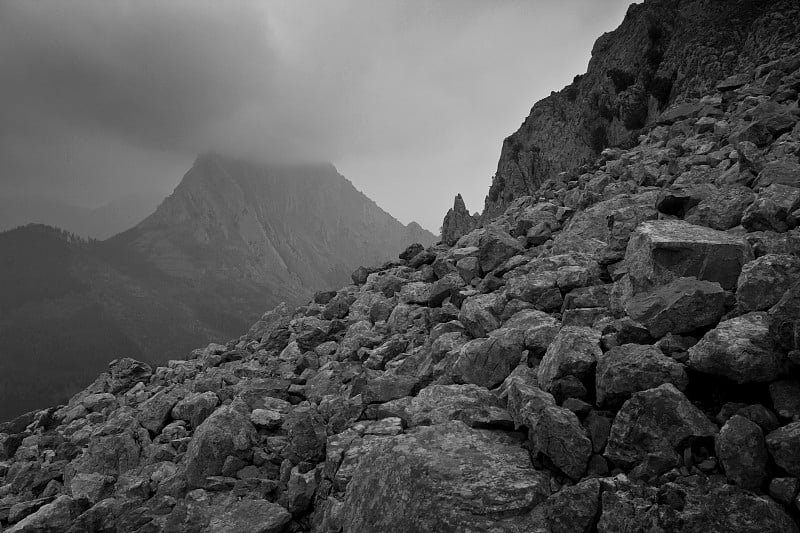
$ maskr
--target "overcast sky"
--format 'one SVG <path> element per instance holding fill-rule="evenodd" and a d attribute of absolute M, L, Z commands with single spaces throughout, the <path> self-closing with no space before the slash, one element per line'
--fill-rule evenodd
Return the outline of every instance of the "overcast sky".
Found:
<path fill-rule="evenodd" d="M 0 0 L 0 195 L 41 194 L 84 206 L 95 206 L 121 196 L 155 190 L 170 193 L 199 152 L 209 150 L 267 160 L 282 158 L 331 162 L 362 191 L 403 222 L 416 220 L 435 233 L 455 194 L 461 192 L 471 210 L 481 209 L 498 159 L 503 138 L 517 129 L 533 103 L 585 72 L 594 39 L 619 25 L 631 0 L 426 1 L 342 0 L 230 1 Z"/>

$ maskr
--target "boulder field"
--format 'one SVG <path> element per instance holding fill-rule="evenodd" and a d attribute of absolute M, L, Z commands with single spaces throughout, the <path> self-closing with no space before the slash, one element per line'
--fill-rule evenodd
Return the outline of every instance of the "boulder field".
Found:
<path fill-rule="evenodd" d="M 548 178 L 507 202 L 497 216 L 470 217 L 458 198 L 443 243 L 428 247 L 413 245 L 388 264 L 355 270 L 352 284 L 316 295 L 305 307 L 271 309 L 243 335 L 224 344 L 212 344 L 157 369 L 123 357 L 65 405 L 30 413 L 0 425 L 0 523 L 6 532 L 419 532 L 619 532 L 624 531 L 799 532 L 800 510 L 800 52 L 795 49 L 721 81 L 702 95 L 689 95 L 665 107 L 629 146 L 604 149 L 593 161 Z"/>

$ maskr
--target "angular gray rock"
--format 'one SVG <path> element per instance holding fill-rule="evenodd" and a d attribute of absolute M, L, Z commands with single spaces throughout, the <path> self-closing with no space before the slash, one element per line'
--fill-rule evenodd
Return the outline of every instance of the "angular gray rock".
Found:
<path fill-rule="evenodd" d="M 719 283 L 724 289 L 729 290 L 735 287 L 742 267 L 751 257 L 751 252 L 744 240 L 723 232 L 677 220 L 647 221 L 638 226 L 632 235 L 627 247 L 625 259 L 634 294 L 681 277 L 695 277 L 701 280 Z"/>
<path fill-rule="evenodd" d="M 714 437 L 718 431 L 716 426 L 672 384 L 665 384 L 655 388 L 635 393 L 620 409 L 613 423 L 606 449 L 605 456 L 616 465 L 627 469 L 644 460 L 647 455 L 653 453 L 678 454 L 694 439 Z"/>
<path fill-rule="evenodd" d="M 592 328 L 569 326 L 561 329 L 548 348 L 542 360 L 538 370 L 538 385 L 544 390 L 550 392 L 558 379 L 573 376 L 580 379 L 588 375 L 593 369 L 598 357 L 602 354 L 600 346 L 600 333 Z"/>
<path fill-rule="evenodd" d="M 342 515 L 344 531 L 380 531 L 385 532 L 509 530 L 522 523 L 528 512 L 549 495 L 548 474 L 534 470 L 520 442 L 503 433 L 471 429 L 460 422 L 417 428 L 407 433 L 389 438 L 375 446 L 360 461 L 347 488 Z"/>
<path fill-rule="evenodd" d="M 765 478 L 768 455 L 763 433 L 758 425 L 742 416 L 734 415 L 725 423 L 716 439 L 716 453 L 729 480 L 746 489 L 756 490 L 761 486 Z"/>
<path fill-rule="evenodd" d="M 800 277 L 800 258 L 794 255 L 782 254 L 767 254 L 747 263 L 743 268 L 737 284 L 736 296 L 738 308 L 743 312 L 767 310 L 779 301 L 783 295 Z"/>
<path fill-rule="evenodd" d="M 770 332 L 770 317 L 764 312 L 752 312 L 720 323 L 716 328 L 710 331 L 695 345 L 690 348 L 688 366 L 694 370 L 726 378 L 737 383 L 767 382 L 776 379 L 782 372 L 784 357 L 776 347 L 773 336 Z"/>
<path fill-rule="evenodd" d="M 479 250 L 478 255 L 479 267 L 483 273 L 489 273 L 504 262 L 511 257 L 524 251 L 519 242 L 497 226 L 491 225 L 485 228 L 484 232 L 480 237 L 478 246 Z"/>
<path fill-rule="evenodd" d="M 787 350 L 796 350 L 800 349 L 800 281 L 795 283 L 788 289 L 777 303 L 769 310 L 770 330 L 771 335 L 778 345 Z"/>
<path fill-rule="evenodd" d="M 800 422 L 794 422 L 775 430 L 769 433 L 766 437 L 766 441 L 767 447 L 771 456 L 777 465 L 793 476 L 800 477 Z"/>
<path fill-rule="evenodd" d="M 501 324 L 498 317 L 502 310 L 504 303 L 496 294 L 480 294 L 468 298 L 463 302 L 458 318 L 474 338 L 484 337 L 491 331 L 498 328 Z"/>
<path fill-rule="evenodd" d="M 504 335 L 498 335 L 483 339 L 476 339 L 467 343 L 461 347 L 460 354 L 453 367 L 454 380 L 458 383 L 471 383 L 491 389 L 502 383 L 511 372 L 520 362 L 522 355 L 524 337 L 520 334 L 515 334 L 511 331 Z"/>
<path fill-rule="evenodd" d="M 653 388 L 665 383 L 670 383 L 683 392 L 688 384 L 688 378 L 683 365 L 666 356 L 655 346 L 631 344 L 625 344 L 613 348 L 598 357 L 596 373 L 596 386 L 597 402 L 600 407 L 617 407 L 629 398 L 633 393 Z"/>
<path fill-rule="evenodd" d="M 772 500 L 735 486 L 723 483 L 712 477 L 691 476 L 679 478 L 658 488 L 631 482 L 621 477 L 613 478 L 604 488 L 602 495 L 602 510 L 597 526 L 598 533 L 616 533 L 622 531 L 672 531 L 684 533 L 703 531 L 723 532 L 776 533 L 796 533 L 799 529 L 787 512 Z"/>
<path fill-rule="evenodd" d="M 206 483 L 206 477 L 218 475 L 222 472 L 223 464 L 228 456 L 246 456 L 256 438 L 256 431 L 248 419 L 239 412 L 229 406 L 225 406 L 218 409 L 201 423 L 197 428 L 186 452 L 185 462 L 187 483 L 191 488 L 201 487 Z"/>
<path fill-rule="evenodd" d="M 725 312 L 726 293 L 718 283 L 682 277 L 672 280 L 666 284 L 636 295 L 624 303 L 625 311 L 635 321 L 645 326 L 654 339 L 659 339 L 668 333 L 677 334 L 688 333 L 704 326 L 715 325 Z"/>
<path fill-rule="evenodd" d="M 535 422 L 529 429 L 529 434 L 535 452 L 545 455 L 556 467 L 573 480 L 579 480 L 586 470 L 587 464 L 592 452 L 592 444 L 576 415 L 564 407 L 552 406 L 546 406 L 538 415 Z"/>

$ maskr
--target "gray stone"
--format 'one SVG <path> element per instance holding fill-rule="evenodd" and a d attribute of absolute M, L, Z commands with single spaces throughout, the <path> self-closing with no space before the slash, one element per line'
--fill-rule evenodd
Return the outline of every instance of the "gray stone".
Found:
<path fill-rule="evenodd" d="M 648 345 L 626 344 L 612 349 L 598 357 L 596 377 L 597 402 L 600 407 L 617 407 L 629 398 L 633 393 L 653 388 L 665 383 L 672 383 L 679 391 L 684 391 L 688 384 L 688 378 L 683 365 L 664 355 L 657 347 Z"/>
<path fill-rule="evenodd" d="M 776 464 L 791 475 L 796 477 L 800 476 L 800 422 L 794 422 L 773 431 L 766 436 L 766 441 L 769 452 Z"/>
<path fill-rule="evenodd" d="M 459 315 L 459 320 L 467 329 L 474 338 L 484 337 L 491 331 L 500 327 L 500 321 L 498 317 L 501 312 L 504 303 L 499 295 L 493 294 L 479 294 L 466 299 L 462 305 Z"/>
<path fill-rule="evenodd" d="M 225 406 L 218 409 L 201 423 L 196 430 L 187 450 L 185 460 L 187 482 L 190 488 L 200 487 L 205 484 L 206 477 L 218 475 L 222 472 L 223 464 L 228 456 L 246 455 L 256 438 L 256 432 L 249 420 L 239 412 L 229 406 Z"/>
<path fill-rule="evenodd" d="M 688 333 L 704 326 L 715 325 L 725 313 L 726 293 L 718 283 L 683 277 L 672 280 L 666 284 L 636 295 L 625 302 L 625 310 L 632 319 L 644 325 L 655 340 L 669 333 L 678 334 Z"/>
<path fill-rule="evenodd" d="M 598 533 L 609 533 L 643 531 L 700 532 L 796 533 L 798 529 L 791 517 L 774 501 L 741 488 L 723 482 L 713 477 L 689 476 L 679 478 L 660 487 L 648 486 L 617 477 L 604 484 L 602 496 L 602 510 L 597 527 Z"/>
<path fill-rule="evenodd" d="M 735 414 L 725 423 L 716 439 L 716 453 L 729 480 L 746 489 L 756 489 L 760 487 L 765 477 L 768 457 L 764 436 L 760 427 L 746 418 Z"/>
<path fill-rule="evenodd" d="M 723 232 L 677 220 L 647 221 L 638 226 L 632 235 L 627 247 L 625 259 L 634 294 L 681 277 L 695 277 L 699 279 L 719 283 L 724 289 L 729 290 L 735 287 L 742 267 L 751 257 L 751 252 L 744 240 Z"/>
<path fill-rule="evenodd" d="M 508 330 L 506 335 L 497 335 L 484 339 L 476 339 L 465 344 L 461 347 L 460 354 L 453 367 L 453 379 L 458 383 L 471 383 L 488 388 L 493 388 L 502 383 L 511 372 L 519 363 L 522 356 L 524 336 Z"/>
<path fill-rule="evenodd" d="M 800 382 L 796 379 L 786 379 L 773 382 L 769 386 L 769 391 L 773 406 L 778 415 L 783 418 L 796 420 L 800 419 Z"/>
<path fill-rule="evenodd" d="M 617 415 L 612 426 L 605 454 L 614 464 L 624 468 L 630 468 L 643 460 L 648 454 L 656 452 L 672 453 L 681 452 L 693 439 L 716 436 L 717 427 L 672 384 L 665 384 L 655 388 L 635 393 L 629 400 L 624 403 Z"/>
<path fill-rule="evenodd" d="M 479 265 L 482 272 L 486 273 L 490 272 L 499 266 L 512 256 L 522 253 L 524 250 L 518 241 L 497 226 L 490 225 L 486 227 L 484 233 L 481 235 L 478 246 L 479 249 L 478 256 Z"/>
<path fill-rule="evenodd" d="M 783 295 L 800 277 L 800 258 L 794 255 L 782 254 L 767 254 L 747 263 L 743 268 L 737 284 L 736 300 L 739 308 L 742 312 L 767 310 L 778 302 Z"/>
<path fill-rule="evenodd" d="M 556 380 L 568 376 L 573 376 L 579 379 L 588 375 L 593 369 L 597 359 L 602 353 L 600 346 L 600 332 L 590 328 L 573 326 L 562 328 L 551 343 L 542 360 L 538 370 L 538 384 L 544 390 L 550 392 Z"/>
<path fill-rule="evenodd" d="M 721 322 L 716 328 L 708 332 L 697 344 L 690 348 L 688 366 L 693 370 L 727 378 L 737 383 L 766 382 L 776 379 L 782 372 L 783 357 L 776 347 L 770 329 L 770 319 L 766 313 L 753 312 Z"/>
<path fill-rule="evenodd" d="M 284 531 L 291 520 L 292 516 L 286 509 L 279 505 L 262 499 L 243 499 L 234 502 L 225 508 L 223 512 L 211 517 L 207 531 L 218 533 L 277 533 Z"/>
<path fill-rule="evenodd" d="M 575 414 L 564 407 L 552 406 L 547 406 L 538 415 L 534 424 L 529 429 L 529 437 L 533 444 L 534 451 L 545 455 L 556 467 L 573 480 L 579 480 L 584 473 L 590 456 L 592 452 L 592 444 Z"/>
<path fill-rule="evenodd" d="M 756 231 L 775 231 L 781 233 L 791 228 L 787 217 L 800 207 L 800 188 L 777 184 L 773 184 L 759 192 L 757 198 L 745 211 L 742 218 L 742 226 L 751 232 Z"/>
<path fill-rule="evenodd" d="M 545 500 L 549 493 L 548 475 L 533 469 L 527 453 L 518 441 L 501 432 L 470 429 L 460 421 L 440 425 L 417 428 L 405 434 L 385 439 L 365 454 L 355 470 L 345 495 L 342 522 L 345 531 L 380 531 L 384 532 L 513 530 L 522 523 L 532 507 Z"/>
<path fill-rule="evenodd" d="M 189 394 L 183 399 L 176 403 L 171 412 L 172 417 L 177 420 L 186 420 L 195 428 L 199 426 L 216 408 L 219 404 L 219 398 L 215 392 L 207 391 L 202 393 L 198 392 Z"/>

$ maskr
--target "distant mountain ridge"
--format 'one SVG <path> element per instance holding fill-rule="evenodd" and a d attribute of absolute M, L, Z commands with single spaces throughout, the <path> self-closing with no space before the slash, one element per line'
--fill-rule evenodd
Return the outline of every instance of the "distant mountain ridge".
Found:
<path fill-rule="evenodd" d="M 142 220 L 153 211 L 163 198 L 163 194 L 152 191 L 139 194 L 133 194 L 116 198 L 105 204 L 92 208 L 75 206 L 53 198 L 38 196 L 18 196 L 0 197 L 0 231 L 5 231 L 28 224 L 41 224 L 61 228 L 84 238 L 105 239 L 129 228 Z"/>
<path fill-rule="evenodd" d="M 65 399 L 101 371 L 112 357 L 131 356 L 154 363 L 185 357 L 198 343 L 228 338 L 248 328 L 264 311 L 284 301 L 293 306 L 306 300 L 315 292 L 347 283 L 351 272 L 359 266 L 383 263 L 413 241 L 431 245 L 436 237 L 414 223 L 404 226 L 360 192 L 331 165 L 265 166 L 209 154 L 200 156 L 175 190 L 150 216 L 132 228 L 105 241 L 87 241 L 65 231 L 35 224 L 0 233 L 0 367 L 4 371 L 0 389 L 0 419 Z"/>

